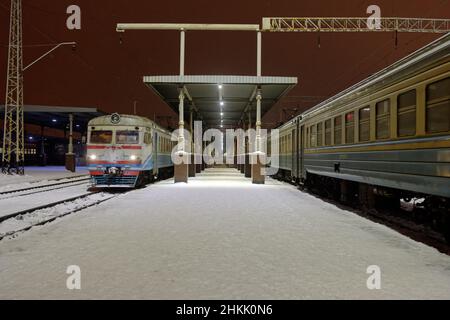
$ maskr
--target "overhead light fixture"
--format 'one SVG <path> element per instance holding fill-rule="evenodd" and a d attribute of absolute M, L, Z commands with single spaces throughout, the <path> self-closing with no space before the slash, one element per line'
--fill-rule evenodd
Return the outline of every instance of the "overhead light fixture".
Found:
<path fill-rule="evenodd" d="M 55 123 L 58 121 L 56 119 L 52 119 L 52 122 Z"/>
<path fill-rule="evenodd" d="M 218 87 L 220 89 L 224 88 L 223 87 L 223 85 L 219 84 Z"/>
<path fill-rule="evenodd" d="M 224 106 L 224 102 L 222 101 L 220 101 L 220 106 Z"/>
<path fill-rule="evenodd" d="M 222 111 L 220 115 L 223 117 L 224 113 Z"/>

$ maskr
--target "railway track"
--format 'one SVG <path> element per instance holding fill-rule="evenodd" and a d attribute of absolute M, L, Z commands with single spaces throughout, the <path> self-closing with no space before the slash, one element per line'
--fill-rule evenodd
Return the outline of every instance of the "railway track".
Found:
<path fill-rule="evenodd" d="M 23 197 L 23 201 L 17 202 L 18 206 L 23 206 L 20 210 L 8 213 L 0 217 L 0 241 L 6 238 L 14 237 L 15 235 L 29 230 L 34 227 L 47 224 L 57 219 L 86 209 L 97 205 L 134 190 L 123 191 L 118 189 L 107 193 L 97 190 L 93 190 L 79 194 L 75 196 L 70 196 L 70 193 L 81 192 L 77 186 L 87 185 L 87 181 L 91 178 L 84 176 L 73 177 L 70 181 L 66 178 L 60 179 L 55 179 L 56 183 L 35 186 L 19 189 L 9 190 L 0 192 L 0 206 L 15 208 L 15 198 Z M 30 208 L 26 208 L 27 200 L 36 202 L 36 195 L 40 193 L 44 194 L 39 198 L 46 199 L 50 199 L 59 196 L 64 198 L 48 203 L 42 202 Z M 62 189 L 68 189 L 73 188 L 67 195 Z M 49 196 L 44 195 L 46 192 L 50 192 Z M 100 195 L 96 199 L 95 195 Z M 59 190 L 63 192 L 58 194 Z M 56 182 L 63 180 L 63 182 Z M 23 205 L 25 202 L 25 209 Z"/>
<path fill-rule="evenodd" d="M 77 177 L 71 178 L 69 181 L 59 182 L 47 184 L 35 186 L 23 188 L 4 191 L 0 192 L 0 200 L 13 198 L 16 197 L 23 196 L 60 189 L 78 185 L 85 184 L 91 178 L 84 176 Z M 51 181 L 57 181 L 66 180 L 67 178 L 62 179 L 50 180 Z"/>
<path fill-rule="evenodd" d="M 38 206 L 28 209 L 19 211 L 0 217 L 0 225 L 12 219 L 16 219 L 23 220 L 24 216 L 38 215 L 40 211 L 48 209 L 56 208 L 59 206 L 64 205 L 61 209 L 60 213 L 32 222 L 28 225 L 9 231 L 0 234 L 0 241 L 7 237 L 13 237 L 17 234 L 27 231 L 34 227 L 47 224 L 57 219 L 86 209 L 115 198 L 124 193 L 114 194 L 110 194 L 98 199 L 93 199 L 89 201 L 88 197 L 101 193 L 100 191 L 94 191 L 70 198 Z M 86 203 L 72 208 L 68 207 L 67 204 L 79 200 L 83 200 L 87 200 Z"/>

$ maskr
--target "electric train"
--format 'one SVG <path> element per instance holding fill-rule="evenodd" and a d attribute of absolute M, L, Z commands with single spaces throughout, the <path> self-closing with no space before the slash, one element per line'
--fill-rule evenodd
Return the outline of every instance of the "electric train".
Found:
<path fill-rule="evenodd" d="M 344 201 L 360 202 L 364 205 L 382 204 L 387 204 L 391 207 L 400 203 L 400 199 L 424 198 L 425 218 L 444 233 L 450 241 L 450 33 L 394 64 L 300 115 L 278 128 L 280 137 L 279 168 L 278 176 Z"/>
<path fill-rule="evenodd" d="M 103 116 L 92 119 L 88 125 L 87 158 L 87 162 L 93 186 L 99 188 L 132 188 L 141 186 L 159 177 L 170 177 L 173 173 L 173 164 L 171 158 L 171 153 L 176 144 L 171 138 L 171 133 L 160 127 L 152 121 L 143 117 L 131 115 L 121 115 L 117 113 L 109 116 Z"/>

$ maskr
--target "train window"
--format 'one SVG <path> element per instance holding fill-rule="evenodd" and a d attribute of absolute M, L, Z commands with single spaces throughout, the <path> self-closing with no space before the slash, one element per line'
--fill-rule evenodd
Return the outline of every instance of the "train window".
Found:
<path fill-rule="evenodd" d="M 322 139 L 323 135 L 322 136 L 323 132 L 323 123 L 318 123 L 317 126 L 317 146 L 319 147 L 323 145 L 323 137 Z"/>
<path fill-rule="evenodd" d="M 292 151 L 292 136 L 290 133 L 288 136 L 288 146 L 287 144 L 288 153 L 291 153 Z"/>
<path fill-rule="evenodd" d="M 346 143 L 354 143 L 354 112 L 349 112 L 351 113 L 347 113 L 345 117 L 345 124 L 346 128 L 345 132 L 346 136 Z"/>
<path fill-rule="evenodd" d="M 285 136 L 284 139 L 284 153 L 286 154 L 288 151 L 288 136 Z"/>
<path fill-rule="evenodd" d="M 332 144 L 331 137 L 332 139 L 331 130 L 332 132 L 331 123 L 331 119 L 325 121 L 325 144 L 326 146 L 330 146 Z"/>
<path fill-rule="evenodd" d="M 342 120 L 341 116 L 337 116 L 339 117 L 334 118 L 334 143 L 335 145 L 339 145 L 342 144 Z"/>
<path fill-rule="evenodd" d="M 398 123 L 398 136 L 401 137 L 407 136 L 411 136 L 416 134 L 416 90 L 411 90 L 398 96 L 398 115 L 397 119 Z"/>
<path fill-rule="evenodd" d="M 117 131 L 116 134 L 116 143 L 119 144 L 138 144 L 139 142 L 139 131 Z"/>
<path fill-rule="evenodd" d="M 306 130 L 306 140 L 305 145 L 306 143 L 306 148 L 309 147 L 309 138 L 310 136 L 309 131 L 309 127 L 307 127 Z"/>
<path fill-rule="evenodd" d="M 365 141 L 369 141 L 370 139 L 370 108 L 371 107 L 367 106 L 359 110 L 359 141 L 363 142 Z"/>
<path fill-rule="evenodd" d="M 428 133 L 434 133 L 445 132 L 450 131 L 450 77 L 442 80 L 438 81 L 427 86 L 426 91 L 426 129 Z"/>
<path fill-rule="evenodd" d="M 381 101 L 376 104 L 376 138 L 379 139 L 386 139 L 390 137 L 390 99 L 386 99 L 386 100 Z"/>
<path fill-rule="evenodd" d="M 281 137 L 279 143 L 279 148 L 280 152 L 278 153 L 282 154 L 283 152 L 283 137 Z"/>
<path fill-rule="evenodd" d="M 113 135 L 112 131 L 102 131 L 98 130 L 96 131 L 91 131 L 90 136 L 90 143 L 95 144 L 111 144 L 112 142 L 112 135 Z"/>
<path fill-rule="evenodd" d="M 151 144 L 152 142 L 152 140 L 151 133 L 145 133 L 144 139 L 144 143 L 147 144 Z"/>
<path fill-rule="evenodd" d="M 312 147 L 316 147 L 317 145 L 316 143 L 317 139 L 316 141 L 317 133 L 317 126 L 315 125 L 314 124 L 311 128 L 311 142 L 310 146 Z"/>

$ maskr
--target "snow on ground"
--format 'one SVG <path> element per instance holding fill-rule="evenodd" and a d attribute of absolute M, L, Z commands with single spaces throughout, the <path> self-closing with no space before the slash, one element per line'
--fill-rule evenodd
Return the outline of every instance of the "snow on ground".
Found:
<path fill-rule="evenodd" d="M 51 203 L 60 201 L 78 196 L 83 195 L 88 193 L 89 183 L 85 183 L 83 184 L 69 187 L 61 189 L 53 190 L 47 192 L 37 193 L 21 197 L 21 196 L 12 198 L 0 199 L 0 217 L 6 216 L 10 214 L 24 210 L 32 209 L 33 208 Z"/>
<path fill-rule="evenodd" d="M 47 180 L 68 178 L 85 174 L 88 174 L 88 170 L 84 167 L 77 168 L 77 172 L 73 173 L 68 171 L 63 167 L 57 166 L 49 166 L 45 167 L 25 167 L 25 176 L 14 175 L 10 175 L 0 174 L 0 192 L 36 186 L 50 183 Z"/>
<path fill-rule="evenodd" d="M 0 298 L 69 299 L 289 299 L 417 299 L 450 299 L 450 257 L 385 227 L 343 210 L 305 193 L 298 191 L 295 187 L 269 179 L 266 185 L 253 185 L 234 170 L 219 169 L 191 180 L 189 184 L 174 184 L 168 180 L 117 197 L 104 203 L 24 233 L 15 239 L 0 241 Z M 70 264 L 81 267 L 81 290 L 70 291 L 66 288 L 67 268 Z M 381 267 L 381 290 L 370 290 L 365 286 L 369 276 L 366 272 L 371 264 Z"/>

